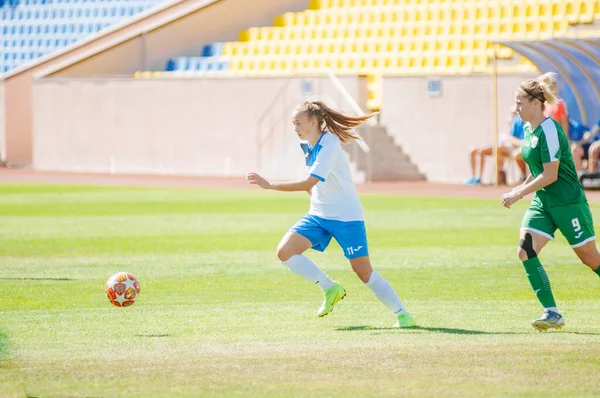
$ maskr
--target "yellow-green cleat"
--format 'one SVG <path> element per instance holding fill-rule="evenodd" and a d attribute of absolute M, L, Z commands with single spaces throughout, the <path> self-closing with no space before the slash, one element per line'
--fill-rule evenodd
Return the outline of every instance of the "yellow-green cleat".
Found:
<path fill-rule="evenodd" d="M 346 296 L 346 292 L 339 282 L 334 281 L 334 285 L 330 288 L 324 291 L 324 300 L 322 305 L 318 311 L 318 317 L 322 317 L 328 314 L 333 311 L 334 305 L 341 300 Z"/>
<path fill-rule="evenodd" d="M 416 327 L 416 323 L 414 319 L 411 314 L 407 312 L 407 313 L 402 314 L 397 317 L 398 320 L 395 326 L 395 327 L 402 328 L 409 328 Z"/>

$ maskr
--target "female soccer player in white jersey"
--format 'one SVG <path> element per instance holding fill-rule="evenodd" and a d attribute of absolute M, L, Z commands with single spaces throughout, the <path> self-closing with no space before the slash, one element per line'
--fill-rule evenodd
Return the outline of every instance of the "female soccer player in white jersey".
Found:
<path fill-rule="evenodd" d="M 396 326 L 403 328 L 415 326 L 415 322 L 387 280 L 373 270 L 370 262 L 362 206 L 355 190 L 348 160 L 341 145 L 360 138 L 350 132 L 372 116 L 353 117 L 334 111 L 321 102 L 304 102 L 295 109 L 292 118 L 296 133 L 303 142 L 300 145 L 306 157 L 307 175 L 303 180 L 288 182 L 270 182 L 256 173 L 247 173 L 246 180 L 265 189 L 284 191 L 307 191 L 311 196 L 311 203 L 309 212 L 289 230 L 278 245 L 277 256 L 294 273 L 317 284 L 324 292 L 324 300 L 316 315 L 323 317 L 332 311 L 335 304 L 346 296 L 346 291 L 339 282 L 334 281 L 302 253 L 311 248 L 324 252 L 332 237 L 339 243 L 357 276 L 374 292 L 375 296 L 395 314 L 398 321 Z"/>

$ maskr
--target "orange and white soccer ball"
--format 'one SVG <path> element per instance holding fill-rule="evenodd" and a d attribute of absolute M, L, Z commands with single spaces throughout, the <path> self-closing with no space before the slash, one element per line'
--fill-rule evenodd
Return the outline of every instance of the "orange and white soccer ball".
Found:
<path fill-rule="evenodd" d="M 139 282 L 131 273 L 123 272 L 119 272 L 110 277 L 105 284 L 105 293 L 109 300 L 114 306 L 121 307 L 127 307 L 133 305 L 140 292 L 140 286 Z"/>

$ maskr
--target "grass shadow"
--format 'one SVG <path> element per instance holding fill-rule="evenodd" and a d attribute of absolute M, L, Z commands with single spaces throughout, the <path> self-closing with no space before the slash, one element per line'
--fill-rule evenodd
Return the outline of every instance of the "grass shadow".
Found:
<path fill-rule="evenodd" d="M 426 327 L 416 326 L 416 327 L 405 329 L 401 329 L 403 333 L 417 331 L 424 331 L 438 333 L 470 335 L 511 335 L 528 334 L 523 332 L 491 332 L 474 330 L 454 328 L 430 327 Z M 371 331 L 394 330 L 398 330 L 398 328 L 390 327 L 375 327 L 363 325 L 358 325 L 356 326 L 349 326 L 336 328 L 337 331 Z"/>
<path fill-rule="evenodd" d="M 170 334 L 136 334 L 137 337 L 170 337 Z"/>

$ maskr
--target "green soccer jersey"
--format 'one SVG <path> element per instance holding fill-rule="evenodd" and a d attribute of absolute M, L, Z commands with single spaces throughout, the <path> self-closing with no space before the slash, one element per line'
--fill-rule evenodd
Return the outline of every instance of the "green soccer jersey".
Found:
<path fill-rule="evenodd" d="M 553 183 L 536 191 L 532 204 L 536 203 L 546 208 L 582 203 L 587 201 L 583 188 L 578 178 L 571 151 L 569 142 L 560 124 L 548 117 L 544 122 L 532 132 L 529 122 L 524 126 L 524 138 L 521 149 L 523 158 L 529 166 L 533 179 L 542 173 L 544 163 L 559 160 L 558 179 Z"/>

